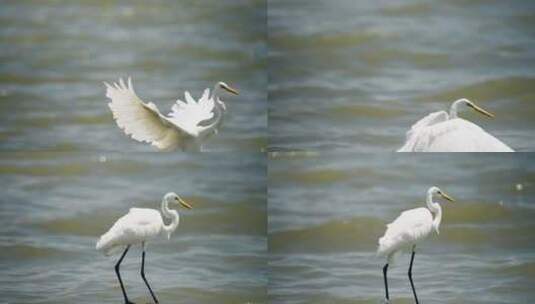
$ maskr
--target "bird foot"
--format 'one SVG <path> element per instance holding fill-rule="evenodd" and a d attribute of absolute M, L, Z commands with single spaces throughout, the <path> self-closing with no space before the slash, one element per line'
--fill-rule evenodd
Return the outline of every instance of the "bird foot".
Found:
<path fill-rule="evenodd" d="M 390 300 L 389 299 L 385 299 L 381 301 L 380 300 L 380 304 L 391 304 Z"/>

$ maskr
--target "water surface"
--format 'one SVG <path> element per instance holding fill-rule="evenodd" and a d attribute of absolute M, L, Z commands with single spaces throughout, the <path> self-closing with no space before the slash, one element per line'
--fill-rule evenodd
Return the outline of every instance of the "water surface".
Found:
<path fill-rule="evenodd" d="M 535 107 L 533 101 L 535 97 L 535 3 L 531 1 L 506 1 L 410 0 L 397 1 L 335 0 L 269 0 L 268 10 L 270 150 L 294 149 L 375 152 L 392 152 L 402 145 L 405 133 L 412 124 L 429 113 L 447 109 L 455 99 L 469 98 L 497 115 L 492 121 L 467 109 L 461 111 L 461 116 L 476 123 L 515 149 L 521 151 L 535 151 Z"/>
<path fill-rule="evenodd" d="M 535 201 L 535 157 L 526 154 L 473 156 L 469 154 L 443 155 L 351 155 L 339 154 L 291 157 L 280 154 L 270 160 L 268 207 L 269 286 L 268 290 L 270 302 L 278 303 L 381 303 L 384 293 L 382 270 L 385 260 L 376 256 L 377 240 L 385 232 L 385 225 L 395 219 L 402 210 L 424 206 L 426 191 L 431 186 L 436 185 L 456 199 L 455 203 L 442 202 L 443 217 L 439 235 L 434 235 L 418 246 L 413 273 L 415 284 L 422 302 L 439 303 L 528 303 L 535 299 L 535 241 L 534 232 Z M 392 303 L 413 303 L 407 272 L 410 255 L 401 255 L 389 272 L 389 285 Z"/>
<path fill-rule="evenodd" d="M 132 76 L 136 92 L 146 102 L 153 101 L 163 113 L 168 113 L 176 99 L 184 99 L 184 90 L 189 90 L 196 99 L 206 87 L 212 88 L 217 81 L 224 81 L 240 90 L 240 96 L 222 95 L 228 110 L 223 130 L 205 146 L 208 151 L 260 151 L 266 144 L 267 122 L 265 57 L 266 13 L 264 0 L 194 1 L 125 1 L 113 2 L 98 0 L 70 1 L 18 1 L 2 1 L 0 15 L 0 149 L 18 150 L 22 149 L 58 151 L 154 151 L 153 147 L 130 140 L 116 126 L 107 105 L 103 81 L 115 81 L 120 77 Z"/>
<path fill-rule="evenodd" d="M 159 208 L 162 196 L 173 190 L 194 206 L 192 210 L 180 209 L 181 223 L 169 241 L 164 238 L 152 241 L 147 245 L 146 275 L 162 303 L 266 303 L 267 266 L 266 211 L 266 181 L 265 158 L 260 154 L 223 154 L 219 155 L 203 154 L 181 155 L 146 153 L 121 154 L 113 153 L 3 153 L 0 159 L 0 182 L 2 186 L 0 202 L 0 265 L 2 272 L 0 280 L 0 293 L 5 303 L 116 303 L 123 300 L 113 267 L 119 256 L 105 257 L 94 249 L 96 241 L 115 221 L 132 207 Z M 131 300 L 137 303 L 150 302 L 150 296 L 139 274 L 141 258 L 140 250 L 138 246 L 131 249 L 123 262 L 122 272 Z"/>

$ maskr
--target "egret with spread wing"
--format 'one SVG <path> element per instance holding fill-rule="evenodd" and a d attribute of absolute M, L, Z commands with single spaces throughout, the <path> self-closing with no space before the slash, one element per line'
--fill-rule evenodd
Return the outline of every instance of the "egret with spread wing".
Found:
<path fill-rule="evenodd" d="M 387 225 L 387 229 L 383 237 L 379 238 L 379 244 L 377 252 L 379 255 L 387 257 L 387 263 L 384 265 L 383 270 L 386 298 L 388 303 L 389 297 L 387 277 L 388 266 L 393 262 L 394 255 L 400 250 L 405 249 L 411 249 L 412 251 L 408 275 L 416 303 L 418 304 L 418 300 L 412 278 L 412 269 L 415 253 L 416 244 L 429 236 L 434 230 L 438 235 L 442 216 L 442 210 L 440 204 L 433 201 L 433 195 L 437 194 L 448 200 L 453 202 L 454 200 L 437 187 L 430 187 L 427 193 L 427 208 L 417 208 L 408 210 L 403 212 L 391 223 Z"/>
<path fill-rule="evenodd" d="M 216 134 L 222 123 L 226 108 L 225 103 L 219 99 L 220 88 L 238 96 L 237 91 L 223 82 L 218 82 L 212 91 L 206 89 L 199 100 L 195 101 L 187 90 L 185 94 L 185 101 L 177 100 L 168 116 L 163 115 L 153 102 L 145 103 L 135 93 L 130 77 L 126 85 L 122 79 L 112 85 L 104 82 L 106 89 L 106 96 L 111 100 L 108 105 L 119 128 L 137 141 L 149 143 L 161 150 L 169 151 L 177 149 L 192 151 L 202 150 L 202 143 L 211 135 Z"/>
<path fill-rule="evenodd" d="M 176 203 L 181 206 L 191 210 L 191 206 L 174 193 L 167 193 L 164 197 L 161 204 L 161 211 L 163 216 L 171 220 L 170 225 L 165 225 L 161 215 L 157 210 L 142 208 L 131 208 L 127 214 L 117 220 L 111 228 L 106 233 L 101 236 L 96 245 L 96 249 L 103 252 L 107 255 L 113 254 L 124 248 L 124 250 L 115 267 L 115 271 L 117 275 L 126 304 L 134 304 L 128 299 L 120 274 L 119 269 L 121 262 L 132 245 L 141 244 L 142 248 L 141 276 L 155 302 L 158 303 L 157 299 L 146 279 L 144 271 L 145 251 L 145 242 L 150 239 L 163 235 L 169 239 L 171 235 L 177 228 L 180 220 L 179 213 L 175 210 L 169 210 L 169 203 Z"/>
<path fill-rule="evenodd" d="M 423 118 L 413 125 L 406 135 L 406 143 L 396 152 L 514 152 L 511 148 L 490 134 L 474 123 L 458 117 L 457 113 L 459 105 L 465 105 L 488 117 L 494 117 L 494 115 L 483 109 L 471 101 L 463 98 L 456 101 L 451 105 L 450 112 L 441 111 L 432 113 Z"/>

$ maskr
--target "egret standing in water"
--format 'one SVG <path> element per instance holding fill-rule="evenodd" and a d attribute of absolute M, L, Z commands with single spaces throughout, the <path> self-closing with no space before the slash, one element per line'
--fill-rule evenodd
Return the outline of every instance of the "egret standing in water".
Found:
<path fill-rule="evenodd" d="M 105 82 L 106 89 L 106 96 L 112 101 L 108 104 L 119 128 L 137 141 L 149 143 L 161 150 L 169 151 L 177 149 L 192 151 L 202 150 L 202 144 L 209 136 L 217 133 L 222 124 L 226 108 L 225 103 L 220 100 L 219 95 L 221 89 L 238 96 L 238 91 L 223 82 L 218 82 L 212 90 L 206 89 L 198 102 L 194 100 L 188 91 L 185 92 L 185 101 L 177 100 L 168 116 L 162 115 L 154 103 L 145 103 L 136 95 L 130 77 L 128 83 L 124 83 L 123 79 L 119 79 L 119 83 L 109 84 Z"/>
<path fill-rule="evenodd" d="M 155 303 L 159 303 L 145 276 L 144 270 L 145 254 L 145 242 L 150 239 L 163 235 L 169 239 L 171 235 L 178 227 L 180 218 L 178 211 L 169 209 L 169 203 L 175 203 L 190 210 L 191 206 L 174 193 L 167 193 L 164 197 L 161 204 L 161 214 L 172 221 L 169 225 L 165 225 L 161 215 L 157 210 L 142 208 L 131 208 L 128 213 L 116 221 L 112 227 L 107 232 L 101 236 L 96 245 L 96 249 L 103 252 L 106 255 L 110 255 L 124 248 L 124 250 L 115 267 L 115 271 L 117 275 L 126 304 L 134 304 L 128 299 L 120 274 L 119 269 L 121 262 L 132 245 L 141 244 L 142 248 L 141 276 L 147 287 Z"/>
<path fill-rule="evenodd" d="M 490 134 L 474 123 L 458 117 L 458 105 L 465 105 L 484 115 L 492 118 L 494 115 L 483 109 L 471 101 L 463 98 L 456 101 L 451 105 L 449 113 L 442 111 L 432 113 L 423 118 L 413 125 L 406 135 L 406 143 L 396 152 L 514 152 L 511 148 Z"/>
<path fill-rule="evenodd" d="M 435 230 L 438 235 L 442 216 L 442 210 L 440 204 L 433 201 L 433 196 L 437 194 L 452 202 L 455 201 L 437 187 L 430 187 L 427 193 L 427 208 L 416 208 L 405 211 L 391 223 L 387 225 L 387 229 L 383 237 L 379 239 L 378 255 L 387 256 L 387 262 L 383 268 L 383 272 L 386 296 L 386 300 L 389 301 L 389 297 L 387 277 L 388 266 L 392 263 L 395 253 L 403 249 L 410 249 L 412 251 L 408 275 L 416 303 L 418 304 L 418 300 L 412 278 L 412 269 L 415 253 L 416 244 L 426 238 Z"/>

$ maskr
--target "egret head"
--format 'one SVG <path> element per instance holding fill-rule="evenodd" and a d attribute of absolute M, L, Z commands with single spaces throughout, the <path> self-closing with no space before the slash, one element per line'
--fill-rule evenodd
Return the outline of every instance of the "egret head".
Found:
<path fill-rule="evenodd" d="M 478 106 L 473 102 L 467 99 L 463 98 L 456 101 L 456 103 L 462 103 L 480 113 L 488 117 L 492 117 L 491 118 L 495 117 L 495 115 L 489 112 Z"/>
<path fill-rule="evenodd" d="M 187 209 L 192 209 L 192 206 L 179 197 L 176 193 L 172 192 L 165 194 L 165 200 L 169 203 L 175 203 Z"/>
<path fill-rule="evenodd" d="M 436 194 L 439 195 L 445 199 L 451 202 L 452 202 L 456 201 L 453 199 L 448 195 L 440 189 L 438 187 L 434 186 L 428 190 L 428 194 L 432 195 Z"/>
<path fill-rule="evenodd" d="M 239 92 L 235 89 L 231 87 L 224 82 L 219 82 L 218 85 L 218 87 L 230 93 L 235 95 L 239 95 Z"/>

